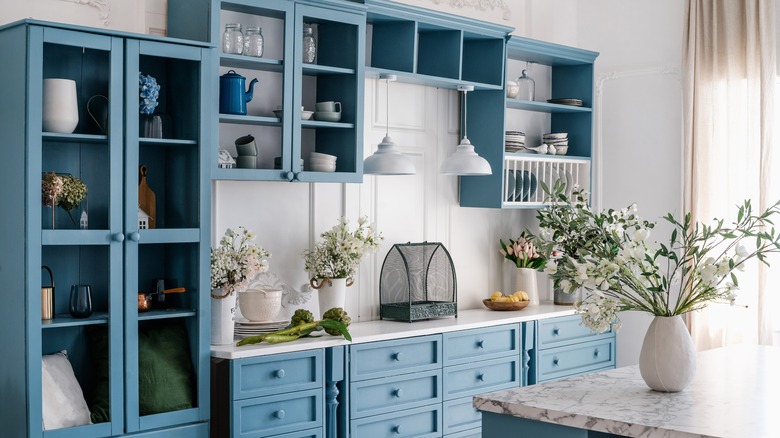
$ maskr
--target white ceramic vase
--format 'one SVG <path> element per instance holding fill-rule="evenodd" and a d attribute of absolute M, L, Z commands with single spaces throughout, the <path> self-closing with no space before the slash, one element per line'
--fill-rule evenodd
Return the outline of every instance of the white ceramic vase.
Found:
<path fill-rule="evenodd" d="M 651 389 L 662 392 L 678 392 L 684 389 L 692 380 L 696 371 L 696 352 L 690 335 L 680 315 L 671 317 L 655 316 L 649 327 L 644 339 L 639 358 L 639 367 L 642 378 Z"/>
<path fill-rule="evenodd" d="M 234 325 L 236 306 L 236 298 L 237 294 L 233 293 L 222 298 L 214 298 L 225 296 L 221 288 L 212 289 L 211 308 L 211 345 L 225 345 L 232 344 L 234 340 Z"/>
<path fill-rule="evenodd" d="M 319 303 L 319 308 L 320 316 L 329 309 L 336 307 L 345 308 L 346 298 L 347 278 L 338 278 L 334 279 L 322 279 L 317 292 Z"/>
<path fill-rule="evenodd" d="M 42 125 L 43 130 L 47 132 L 64 133 L 72 133 L 75 129 L 79 121 L 77 97 L 76 82 L 68 79 L 51 78 L 53 79 L 43 79 Z"/>
<path fill-rule="evenodd" d="M 529 295 L 529 306 L 536 306 L 540 304 L 540 302 L 537 284 L 537 271 L 530 268 L 517 268 L 515 274 L 515 291 L 519 290 L 524 291 Z"/>

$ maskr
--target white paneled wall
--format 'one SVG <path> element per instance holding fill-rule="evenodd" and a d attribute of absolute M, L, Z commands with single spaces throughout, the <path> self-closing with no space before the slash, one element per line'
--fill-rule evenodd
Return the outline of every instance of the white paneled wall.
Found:
<path fill-rule="evenodd" d="M 457 178 L 438 175 L 440 161 L 453 150 L 459 139 L 458 120 L 458 94 L 454 91 L 390 82 L 390 135 L 413 160 L 418 174 L 411 176 L 365 176 L 363 184 L 339 184 L 215 182 L 215 216 L 213 237 L 218 239 L 227 227 L 245 226 L 255 231 L 260 244 L 273 253 L 270 269 L 286 283 L 297 287 L 309 281 L 300 254 L 318 239 L 320 233 L 334 225 L 343 214 L 354 224 L 360 215 L 367 215 L 386 237 L 380 250 L 363 261 L 355 283 L 348 292 L 347 311 L 358 320 L 378 319 L 378 280 L 384 258 L 393 243 L 441 241 L 452 255 L 458 277 L 459 309 L 482 307 L 481 300 L 494 290 L 506 288 L 504 272 L 511 267 L 504 264 L 498 250 L 498 238 L 516 235 L 521 229 L 521 212 L 463 208 L 457 205 Z M 384 81 L 366 80 L 365 107 L 365 155 L 372 154 L 386 132 L 386 85 Z"/>

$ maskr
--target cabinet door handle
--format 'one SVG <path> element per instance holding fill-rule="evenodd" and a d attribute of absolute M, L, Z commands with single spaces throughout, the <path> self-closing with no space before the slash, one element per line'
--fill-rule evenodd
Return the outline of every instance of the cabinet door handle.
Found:
<path fill-rule="evenodd" d="M 484 349 L 484 347 L 485 341 L 481 339 L 479 340 L 478 340 L 476 344 L 478 348 L 483 349 Z"/>
<path fill-rule="evenodd" d="M 112 235 L 112 240 L 116 242 L 123 242 L 125 239 L 125 237 L 123 233 L 116 233 Z"/>
<path fill-rule="evenodd" d="M 134 242 L 139 242 L 140 240 L 140 233 L 136 231 L 128 234 L 129 241 L 130 240 Z"/>
<path fill-rule="evenodd" d="M 553 334 L 554 336 L 558 336 L 560 333 L 559 327 L 558 329 L 557 327 L 553 329 Z"/>
<path fill-rule="evenodd" d="M 276 411 L 274 415 L 277 419 L 283 419 L 285 416 L 285 411 L 280 409 L 281 410 Z"/>
<path fill-rule="evenodd" d="M 600 356 L 600 352 L 598 348 L 597 347 L 594 351 L 594 357 L 598 358 Z"/>
<path fill-rule="evenodd" d="M 284 369 L 279 369 L 274 373 L 275 377 L 279 379 L 284 378 L 286 373 L 285 373 Z"/>
<path fill-rule="evenodd" d="M 393 360 L 397 361 L 401 361 L 403 356 L 402 352 L 395 352 L 392 357 L 393 357 Z"/>
<path fill-rule="evenodd" d="M 402 394 L 402 389 L 400 388 L 396 388 L 398 389 L 394 389 L 392 393 L 393 397 L 400 398 Z"/>
<path fill-rule="evenodd" d="M 397 425 L 393 427 L 392 430 L 394 434 L 401 434 L 401 425 Z"/>
<path fill-rule="evenodd" d="M 559 364 L 559 359 L 556 357 L 554 357 L 552 362 L 554 366 L 558 366 Z"/>
<path fill-rule="evenodd" d="M 285 175 L 288 181 L 292 182 L 296 176 L 292 171 L 288 171 Z"/>
<path fill-rule="evenodd" d="M 477 379 L 480 381 L 484 382 L 485 380 L 485 374 L 483 373 L 481 373 L 477 375 Z"/>

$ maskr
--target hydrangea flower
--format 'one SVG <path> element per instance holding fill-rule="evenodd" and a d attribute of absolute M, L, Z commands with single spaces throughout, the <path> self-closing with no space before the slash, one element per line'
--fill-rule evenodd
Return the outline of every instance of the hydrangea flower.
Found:
<path fill-rule="evenodd" d="M 374 224 L 367 225 L 367 217 L 361 217 L 358 222 L 358 226 L 354 231 L 350 231 L 347 219 L 341 218 L 338 224 L 331 229 L 322 233 L 322 241 L 315 244 L 313 249 L 304 251 L 303 255 L 305 268 L 314 279 L 353 278 L 363 256 L 377 250 L 383 238 L 376 230 Z"/>
<path fill-rule="evenodd" d="M 269 265 L 266 259 L 272 255 L 257 244 L 252 243 L 255 239 L 255 234 L 243 227 L 239 227 L 239 233 L 229 227 L 221 239 L 218 247 L 211 250 L 211 288 L 221 288 L 225 294 L 231 294 L 246 287 L 251 279 L 257 274 L 268 270 Z"/>
<path fill-rule="evenodd" d="M 148 115 L 153 114 L 155 109 L 158 105 L 158 101 L 160 88 L 155 78 L 149 75 L 144 76 L 141 72 L 139 75 L 139 95 L 140 99 L 139 103 L 140 113 Z"/>

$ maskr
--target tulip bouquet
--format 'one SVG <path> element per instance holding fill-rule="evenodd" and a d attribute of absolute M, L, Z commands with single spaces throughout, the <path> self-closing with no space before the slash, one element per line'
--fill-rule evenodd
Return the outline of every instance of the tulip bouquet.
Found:
<path fill-rule="evenodd" d="M 536 270 L 544 269 L 547 259 L 534 242 L 535 237 L 526 231 L 523 231 L 517 239 L 510 239 L 508 244 L 500 240 L 501 249 L 500 251 L 504 258 L 514 263 L 517 268 L 530 268 Z"/>

